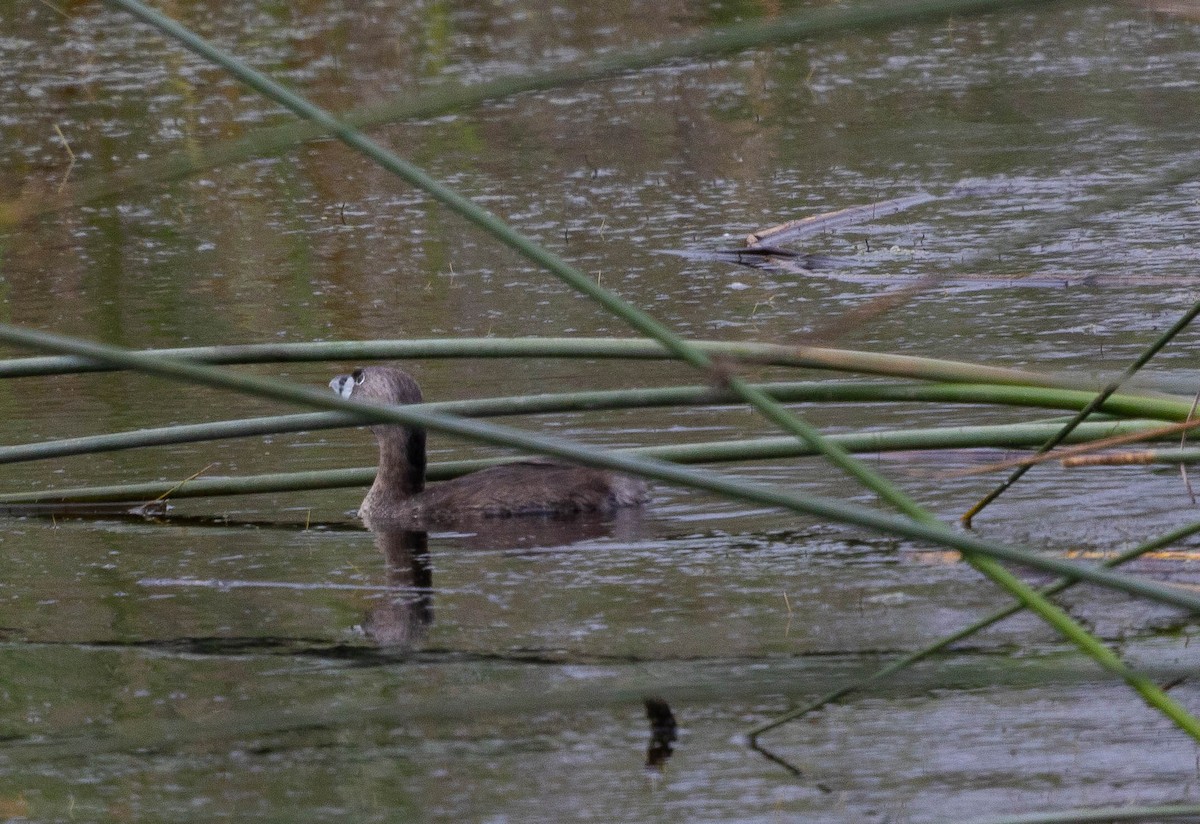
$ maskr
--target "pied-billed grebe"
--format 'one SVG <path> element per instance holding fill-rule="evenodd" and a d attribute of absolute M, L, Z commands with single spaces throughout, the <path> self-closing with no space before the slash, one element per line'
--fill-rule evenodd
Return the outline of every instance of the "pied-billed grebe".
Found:
<path fill-rule="evenodd" d="M 442 523 L 482 516 L 563 515 L 610 512 L 622 507 L 637 506 L 646 501 L 646 487 L 642 481 L 604 470 L 538 460 L 528 460 L 489 468 L 424 489 L 426 462 L 425 430 L 415 427 L 381 424 L 370 427 L 379 445 L 379 463 L 376 478 L 360 508 L 359 517 L 374 520 L 398 520 L 413 523 Z M 370 366 L 334 378 L 328 385 L 342 397 L 398 404 L 420 403 L 423 399 L 417 383 L 407 372 L 391 366 Z"/>

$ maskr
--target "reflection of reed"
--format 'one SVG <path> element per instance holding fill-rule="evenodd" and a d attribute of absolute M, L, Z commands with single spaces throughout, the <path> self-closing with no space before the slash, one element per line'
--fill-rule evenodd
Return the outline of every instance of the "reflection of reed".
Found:
<path fill-rule="evenodd" d="M 372 529 L 376 543 L 384 558 L 388 591 L 382 602 L 369 611 L 364 621 L 364 628 L 368 637 L 381 647 L 406 650 L 418 647 L 426 636 L 433 617 L 432 600 L 432 579 L 426 532 L 397 529 L 385 529 L 368 524 Z"/>

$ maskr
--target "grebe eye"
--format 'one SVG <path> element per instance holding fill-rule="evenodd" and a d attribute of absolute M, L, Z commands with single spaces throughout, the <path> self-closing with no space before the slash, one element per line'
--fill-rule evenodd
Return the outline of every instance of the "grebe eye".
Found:
<path fill-rule="evenodd" d="M 355 385 L 361 385 L 365 378 L 364 370 L 360 368 L 353 371 L 351 376 L 354 381 Z"/>

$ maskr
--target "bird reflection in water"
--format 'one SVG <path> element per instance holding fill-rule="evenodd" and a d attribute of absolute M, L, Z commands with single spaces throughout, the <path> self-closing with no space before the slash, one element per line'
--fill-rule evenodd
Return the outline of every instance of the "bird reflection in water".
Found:
<path fill-rule="evenodd" d="M 384 559 L 387 591 L 378 604 L 370 609 L 363 623 L 365 635 L 381 648 L 391 651 L 419 650 L 426 638 L 433 620 L 433 601 L 432 564 L 427 531 L 392 520 L 368 518 L 363 519 Z M 464 550 L 511 551 L 552 551 L 595 539 L 638 540 L 641 534 L 642 521 L 637 509 L 606 515 L 596 514 L 568 517 L 483 518 L 455 523 L 455 533 L 444 534 L 448 540 Z"/>
<path fill-rule="evenodd" d="M 366 636 L 383 649 L 402 651 L 419 648 L 425 639 L 433 619 L 432 571 L 428 546 L 428 534 L 424 531 L 403 529 L 385 524 L 381 526 L 368 523 L 384 560 L 387 591 L 379 603 L 369 610 L 363 624 Z"/>

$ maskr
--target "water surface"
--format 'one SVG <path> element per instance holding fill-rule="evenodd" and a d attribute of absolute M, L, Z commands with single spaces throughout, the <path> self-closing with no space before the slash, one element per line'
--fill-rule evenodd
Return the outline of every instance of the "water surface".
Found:
<path fill-rule="evenodd" d="M 800 776 L 743 745 L 749 727 L 976 619 L 1006 600 L 966 566 L 926 547 L 659 485 L 644 516 L 566 530 L 552 523 L 434 534 L 387 554 L 349 517 L 363 490 L 180 502 L 173 521 L 5 519 L 0 529 L 1 811 L 8 818 L 476 820 L 925 821 L 1073 806 L 1188 801 L 1196 796 L 1196 745 L 1027 616 L 1004 623 L 934 662 L 775 733 L 764 742 Z M 1195 300 L 1200 187 L 1185 183 L 1097 213 L 1100 198 L 1196 158 L 1197 24 L 1117 5 L 1070 5 L 688 61 L 574 89 L 527 94 L 439 118 L 378 128 L 373 134 L 687 336 L 789 342 L 821 328 L 831 344 L 1103 376 L 1118 371 Z M 39 218 L 0 235 L 0 304 L 5 320 L 134 347 L 395 337 L 627 335 L 619 321 L 341 146 L 322 142 Z M 452 80 L 473 83 L 772 13 L 760 5 L 538 4 L 507 0 L 487 5 L 174 3 L 172 15 L 329 108 L 341 110 Z M 119 13 L 93 4 L 0 10 L 0 192 L 69 191 L 82 180 L 287 121 L 288 115 Z M 1076 472 L 1045 466 L 1003 497 L 979 523 L 983 535 L 1053 551 L 1109 552 L 1192 520 L 1194 506 L 1176 473 L 1137 467 Z M 11 380 L 0 386 L 6 443 L 286 410 L 131 374 Z M 375 454 L 367 432 L 347 429 L 5 466 L 4 491 L 146 480 L 369 465 Z M 431 400 L 700 381 L 668 363 L 455 361 L 409 363 Z M 834 272 L 809 274 L 738 266 L 706 254 L 784 220 L 925 191 L 941 197 L 888 218 L 816 236 L 804 250 L 849 261 Z M 1073 613 L 1164 683 L 1194 670 L 1193 627 L 1175 612 L 1083 587 L 1064 598 Z M 544 416 L 519 424 L 597 444 L 636 445 L 774 434 L 768 423 L 739 407 Z M 941 517 L 955 518 L 993 482 L 940 477 L 974 455 L 879 457 L 876 465 Z M 1020 420 L 1025 411 L 824 405 L 799 410 L 826 431 Z M 730 466 L 731 475 L 869 504 L 873 498 L 812 460 Z M 674 754 L 659 771 L 643 767 L 650 736 L 641 697 L 664 696 L 680 725 Z M 868 325 L 836 321 L 877 294 L 933 272 L 947 278 Z M 1150 370 L 1181 385 L 1195 379 L 1194 336 L 1186 332 Z M 319 386 L 349 364 L 294 364 L 251 369 Z M 1158 579 L 1196 585 L 1194 563 L 1163 558 L 1134 567 Z M 492 454 L 484 448 L 433 437 L 433 460 Z M 1018 247 L 1011 240 L 1065 215 L 1069 225 Z M 1195 683 L 1184 681 L 1171 695 L 1200 712 Z M 944 198 L 962 181 L 979 181 L 984 195 Z M 760 368 L 751 378 L 797 377 Z"/>

